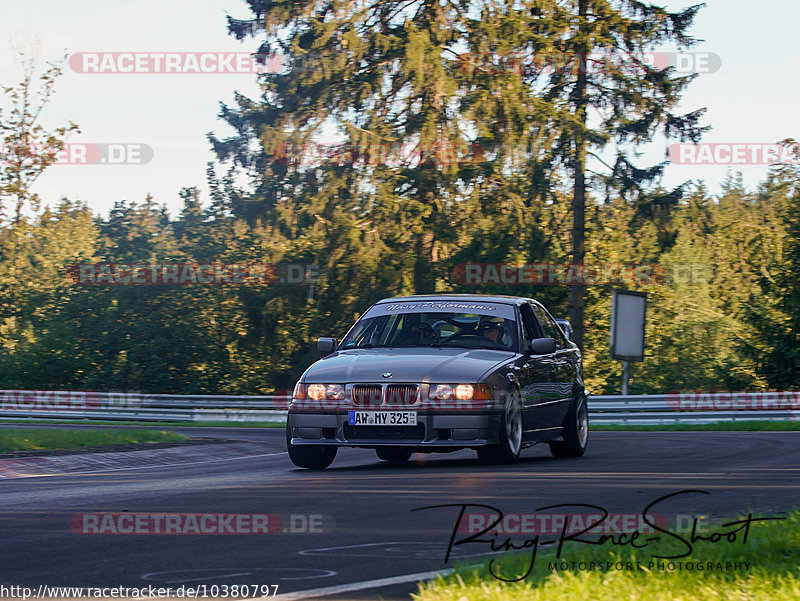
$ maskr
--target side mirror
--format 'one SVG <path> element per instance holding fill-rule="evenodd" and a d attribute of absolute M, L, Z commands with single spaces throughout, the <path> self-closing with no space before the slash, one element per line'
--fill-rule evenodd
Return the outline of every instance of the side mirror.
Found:
<path fill-rule="evenodd" d="M 540 338 L 530 341 L 530 350 L 533 355 L 542 355 L 551 354 L 556 351 L 557 347 L 555 339 L 551 338 Z"/>
<path fill-rule="evenodd" d="M 317 342 L 317 348 L 323 357 L 329 355 L 334 352 L 337 346 L 337 341 L 335 338 L 325 337 L 320 337 Z"/>
<path fill-rule="evenodd" d="M 572 331 L 572 327 L 570 323 L 567 319 L 556 319 L 556 321 L 561 328 L 567 339 L 571 341 Z"/>

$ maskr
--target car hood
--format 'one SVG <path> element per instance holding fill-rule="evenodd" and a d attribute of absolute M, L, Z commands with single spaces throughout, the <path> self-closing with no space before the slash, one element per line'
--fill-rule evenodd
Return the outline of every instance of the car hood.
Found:
<path fill-rule="evenodd" d="M 483 375 L 497 366 L 514 358 L 515 354 L 509 351 L 456 348 L 414 348 L 356 349 L 336 352 L 314 363 L 304 374 L 303 381 L 311 383 L 406 382 L 447 383 L 467 383 L 478 382 Z M 390 379 L 381 376 L 388 372 L 393 375 Z"/>

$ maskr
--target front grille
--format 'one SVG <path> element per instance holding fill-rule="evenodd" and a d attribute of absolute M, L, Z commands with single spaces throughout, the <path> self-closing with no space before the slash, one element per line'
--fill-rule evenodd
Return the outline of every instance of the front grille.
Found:
<path fill-rule="evenodd" d="M 378 384 L 379 385 L 357 385 L 353 387 L 353 402 L 355 406 L 370 407 L 377 407 L 381 405 L 382 401 L 382 386 Z"/>
<path fill-rule="evenodd" d="M 387 387 L 386 396 L 386 404 L 392 406 L 410 406 L 415 404 L 419 398 L 419 387 L 416 385 L 400 384 L 392 384 Z"/>
<path fill-rule="evenodd" d="M 368 439 L 377 440 L 401 440 L 422 441 L 424 437 L 424 425 L 420 423 L 415 426 L 352 426 L 344 423 L 343 430 L 345 438 L 349 441 L 364 440 Z"/>

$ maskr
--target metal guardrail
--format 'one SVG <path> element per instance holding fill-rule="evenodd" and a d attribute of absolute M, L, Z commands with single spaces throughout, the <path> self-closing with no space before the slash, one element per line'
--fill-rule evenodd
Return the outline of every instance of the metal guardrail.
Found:
<path fill-rule="evenodd" d="M 735 392 L 709 391 L 705 392 L 686 392 L 663 395 L 613 396 L 591 396 L 588 405 L 591 423 L 599 425 L 626 425 L 695 424 L 757 420 L 770 421 L 800 421 L 800 391 L 766 392 L 751 393 Z"/>
<path fill-rule="evenodd" d="M 7 420 L 93 420 L 155 422 L 284 422 L 289 398 L 285 395 L 246 396 L 242 395 L 150 395 L 134 393 L 105 393 L 70 391 L 34 391 L 2 390 L 0 394 L 0 418 Z M 588 405 L 591 423 L 599 425 L 647 425 L 689 423 L 699 424 L 726 421 L 768 420 L 775 421 L 800 420 L 800 391 L 758 393 L 679 393 L 666 395 L 616 396 L 591 396 Z"/>
<path fill-rule="evenodd" d="M 289 398 L 285 395 L 250 396 L 244 395 L 153 395 L 133 393 L 105 393 L 81 391 L 36 391 L 2 390 L 0 394 L 0 419 L 13 420 L 41 419 L 46 420 L 89 420 L 112 421 L 167 422 L 199 422 L 210 421 L 233 422 L 284 422 Z"/>

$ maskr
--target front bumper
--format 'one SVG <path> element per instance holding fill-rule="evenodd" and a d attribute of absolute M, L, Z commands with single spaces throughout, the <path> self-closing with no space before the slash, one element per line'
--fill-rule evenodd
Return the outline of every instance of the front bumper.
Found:
<path fill-rule="evenodd" d="M 347 411 L 314 412 L 299 411 L 294 413 L 290 410 L 287 417 L 287 425 L 292 445 L 326 445 L 359 447 L 404 446 L 432 450 L 436 448 L 448 449 L 475 448 L 495 444 L 499 441 L 499 433 L 502 422 L 502 413 L 496 410 L 454 415 L 421 411 L 417 412 L 417 426 L 349 426 Z"/>

